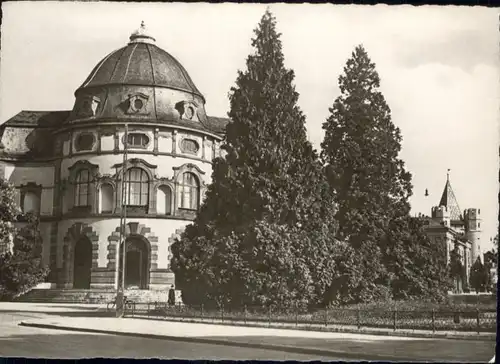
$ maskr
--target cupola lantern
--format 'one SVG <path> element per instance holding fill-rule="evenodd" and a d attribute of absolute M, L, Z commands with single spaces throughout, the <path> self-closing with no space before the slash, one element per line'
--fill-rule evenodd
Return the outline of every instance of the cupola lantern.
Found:
<path fill-rule="evenodd" d="M 155 38 L 148 34 L 144 21 L 142 21 L 140 27 L 135 31 L 131 34 L 129 44 L 136 43 L 148 43 L 152 44 L 156 42 Z"/>

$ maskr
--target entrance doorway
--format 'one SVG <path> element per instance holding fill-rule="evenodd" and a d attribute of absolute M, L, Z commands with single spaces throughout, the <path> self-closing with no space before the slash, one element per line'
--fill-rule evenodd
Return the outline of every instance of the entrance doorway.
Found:
<path fill-rule="evenodd" d="M 127 240 L 127 247 L 125 264 L 125 289 L 147 289 L 149 281 L 149 253 L 148 244 L 143 240 L 139 238 L 134 238 Z"/>
<path fill-rule="evenodd" d="M 78 240 L 75 246 L 74 253 L 74 260 L 73 283 L 73 288 L 78 289 L 90 289 L 91 276 L 92 260 L 92 245 L 88 238 L 84 237 Z"/>

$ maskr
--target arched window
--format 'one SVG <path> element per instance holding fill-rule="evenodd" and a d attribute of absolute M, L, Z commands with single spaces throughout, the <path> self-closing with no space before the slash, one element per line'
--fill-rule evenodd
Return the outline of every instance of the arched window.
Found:
<path fill-rule="evenodd" d="M 33 191 L 26 191 L 24 194 L 23 206 L 23 210 L 22 208 L 23 213 L 27 213 L 31 212 L 37 214 L 40 210 L 40 199 L 39 194 Z"/>
<path fill-rule="evenodd" d="M 149 188 L 149 179 L 145 171 L 139 168 L 131 168 L 127 171 L 126 180 L 126 187 L 125 192 L 126 204 L 132 206 L 148 206 Z"/>
<path fill-rule="evenodd" d="M 170 215 L 171 213 L 171 189 L 167 186 L 163 185 L 158 188 L 157 195 L 157 213 L 161 215 Z"/>
<path fill-rule="evenodd" d="M 101 185 L 100 192 L 100 199 L 101 213 L 111 213 L 113 210 L 113 187 L 108 183 L 106 183 Z"/>
<path fill-rule="evenodd" d="M 90 189 L 91 177 L 89 169 L 82 169 L 77 173 L 75 181 L 75 206 L 86 206 L 90 205 Z"/>
<path fill-rule="evenodd" d="M 194 174 L 189 172 L 185 172 L 182 176 L 182 182 L 180 186 L 179 193 L 179 207 L 181 208 L 194 210 L 198 209 L 199 193 L 199 183 L 197 178 Z"/>

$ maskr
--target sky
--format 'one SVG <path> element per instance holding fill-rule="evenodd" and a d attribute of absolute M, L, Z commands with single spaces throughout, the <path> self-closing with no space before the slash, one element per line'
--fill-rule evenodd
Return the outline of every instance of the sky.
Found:
<path fill-rule="evenodd" d="M 461 210 L 471 207 L 481 208 L 483 234 L 482 241 L 483 251 L 490 248 L 489 239 L 496 235 L 498 218 L 499 122 L 499 54 L 498 10 L 484 7 L 420 6 L 297 5 L 271 4 L 269 9 L 276 16 L 287 67 L 294 70 L 296 90 L 300 93 L 299 104 L 306 116 L 309 141 L 319 150 L 324 134 L 322 126 L 335 99 L 339 95 L 338 78 L 356 45 L 364 45 L 381 78 L 381 89 L 392 112 L 392 120 L 401 130 L 403 138 L 401 156 L 413 177 L 412 213 L 430 214 L 430 208 L 438 203 L 450 168 L 450 180 Z M 245 69 L 247 56 L 252 52 L 251 41 L 254 30 L 268 5 L 256 4 L 37 2 L 3 2 L 2 9 L 0 80 L 0 124 L 22 110 L 68 110 L 73 107 L 74 93 L 99 61 L 113 51 L 126 45 L 129 36 L 144 21 L 159 47 L 170 53 L 181 62 L 207 100 L 206 108 L 208 115 L 226 117 L 229 110 L 228 94 L 236 79 L 238 70 Z"/>

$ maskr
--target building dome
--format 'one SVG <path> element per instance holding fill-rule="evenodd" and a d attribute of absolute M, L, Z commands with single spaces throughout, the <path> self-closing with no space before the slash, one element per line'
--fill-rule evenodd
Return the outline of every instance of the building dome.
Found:
<path fill-rule="evenodd" d="M 109 54 L 97 64 L 85 81 L 77 90 L 75 94 L 82 89 L 111 84 L 150 86 L 162 87 L 180 90 L 195 94 L 203 98 L 203 96 L 193 82 L 186 70 L 172 55 L 155 45 L 155 39 L 147 33 L 145 26 L 143 21 L 140 28 L 130 35 L 130 42 L 125 46 Z"/>
<path fill-rule="evenodd" d="M 111 53 L 98 63 L 84 82 L 75 92 L 75 104 L 68 122 L 78 122 L 93 121 L 105 122 L 119 119 L 133 121 L 145 121 L 165 123 L 192 123 L 195 128 L 199 127 L 206 128 L 209 122 L 205 110 L 205 101 L 204 97 L 195 85 L 186 70 L 172 55 L 155 45 L 155 38 L 148 33 L 143 22 L 139 29 L 131 34 L 129 44 Z"/>

